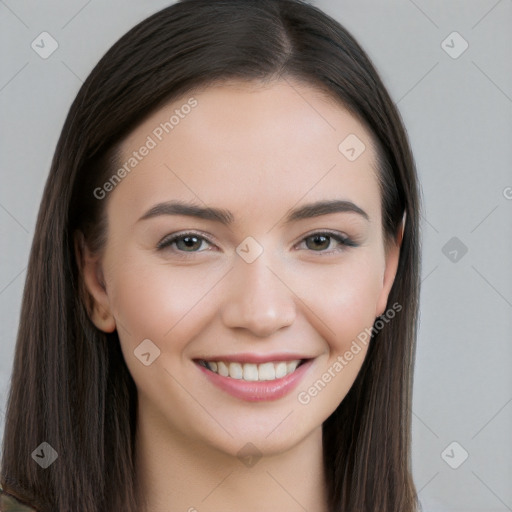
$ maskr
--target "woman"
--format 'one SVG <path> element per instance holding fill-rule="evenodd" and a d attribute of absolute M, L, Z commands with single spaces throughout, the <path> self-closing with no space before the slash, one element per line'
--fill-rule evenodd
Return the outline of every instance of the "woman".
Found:
<path fill-rule="evenodd" d="M 414 162 L 400 117 L 368 57 L 348 32 L 320 10 L 298 0 L 182 0 L 143 21 L 115 43 L 90 74 L 71 107 L 58 144 L 42 200 L 28 270 L 5 425 L 0 483 L 6 493 L 39 511 L 144 511 L 281 510 L 413 512 L 418 509 L 410 465 L 410 405 L 419 291 L 419 194 Z"/>

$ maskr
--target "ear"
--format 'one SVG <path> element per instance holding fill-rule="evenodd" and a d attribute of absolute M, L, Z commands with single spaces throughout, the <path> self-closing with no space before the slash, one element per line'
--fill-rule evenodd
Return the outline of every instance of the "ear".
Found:
<path fill-rule="evenodd" d="M 395 237 L 387 247 L 385 259 L 386 259 L 382 290 L 377 305 L 375 315 L 377 317 L 383 314 L 386 310 L 389 294 L 396 276 L 399 260 L 401 246 L 405 227 L 406 217 L 406 212 L 404 212 L 403 218 Z"/>
<path fill-rule="evenodd" d="M 113 332 L 116 328 L 115 318 L 112 313 L 101 267 L 101 260 L 100 256 L 91 252 L 86 243 L 82 232 L 76 231 L 74 235 L 74 241 L 75 255 L 79 271 L 80 286 L 84 301 L 90 318 L 97 328 L 105 332 Z"/>

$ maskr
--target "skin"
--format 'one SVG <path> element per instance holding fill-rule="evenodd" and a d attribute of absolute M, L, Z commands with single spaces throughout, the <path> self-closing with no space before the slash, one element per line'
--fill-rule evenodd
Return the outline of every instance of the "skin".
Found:
<path fill-rule="evenodd" d="M 327 511 L 322 458 L 322 424 L 346 396 L 360 369 L 368 347 L 364 347 L 307 405 L 297 401 L 298 392 L 306 390 L 348 350 L 353 340 L 387 310 L 388 295 L 396 274 L 400 245 L 399 235 L 386 253 L 382 233 L 381 204 L 370 132 L 339 104 L 313 87 L 286 79 L 266 84 L 232 82 L 193 93 L 199 103 L 107 196 L 108 237 L 104 251 L 95 255 L 85 248 L 81 259 L 84 281 L 95 303 L 90 316 L 97 327 L 106 332 L 118 331 L 124 357 L 138 389 L 139 401 L 136 458 L 139 484 L 147 500 L 146 512 L 193 511 Z M 238 399 L 212 385 L 195 366 L 194 357 L 244 353 L 299 352 L 315 360 L 295 390 L 278 400 L 254 403 Z M 146 220 L 138 220 L 155 204 L 175 199 L 230 210 L 234 218 L 232 225 L 185 216 L 160 215 Z M 353 202 L 368 214 L 369 220 L 350 212 L 331 213 L 283 224 L 287 212 L 312 201 L 341 199 Z M 191 97 L 186 95 L 152 114 L 123 141 L 121 163 L 146 141 L 155 128 Z M 156 245 L 167 235 L 192 230 L 205 235 L 189 250 L 182 240 L 159 252 Z M 348 134 L 356 134 L 367 149 L 352 163 L 337 148 Z M 249 264 L 236 253 L 237 246 L 250 235 L 263 247 L 263 253 Z M 149 339 L 161 350 L 160 356 L 145 367 L 133 352 L 144 339 Z M 334 238 L 317 241 L 310 234 L 330 230 L 357 240 L 358 247 L 341 246 Z M 245 466 L 236 455 L 248 442 L 255 446 L 262 457 L 253 467 Z"/>

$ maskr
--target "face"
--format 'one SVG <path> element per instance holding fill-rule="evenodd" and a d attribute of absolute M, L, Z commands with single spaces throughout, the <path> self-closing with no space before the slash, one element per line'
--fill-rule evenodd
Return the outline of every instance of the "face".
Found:
<path fill-rule="evenodd" d="M 396 272 L 399 247 L 394 244 L 386 253 L 382 233 L 381 202 L 370 133 L 345 109 L 310 86 L 285 80 L 263 85 L 233 82 L 185 96 L 148 117 L 122 144 L 118 177 L 96 194 L 107 201 L 108 237 L 102 255 L 85 254 L 83 271 L 86 284 L 96 303 L 91 318 L 104 331 L 117 330 L 126 363 L 136 384 L 139 397 L 139 421 L 154 421 L 164 436 L 172 436 L 235 455 L 249 441 L 263 453 L 277 453 L 292 448 L 316 431 L 343 400 L 360 370 L 368 346 L 359 341 L 357 353 L 353 343 L 386 309 L 387 298 Z"/>

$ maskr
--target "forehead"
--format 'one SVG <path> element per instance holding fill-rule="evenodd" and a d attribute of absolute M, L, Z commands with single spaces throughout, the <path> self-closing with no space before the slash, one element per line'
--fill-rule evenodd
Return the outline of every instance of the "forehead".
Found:
<path fill-rule="evenodd" d="M 121 145 L 118 164 L 122 165 L 137 158 L 136 164 L 113 193 L 120 196 L 125 189 L 135 208 L 141 208 L 151 200 L 168 200 L 175 196 L 197 198 L 211 204 L 221 201 L 239 202 L 247 210 L 256 197 L 259 201 L 296 202 L 306 195 L 309 200 L 321 198 L 343 198 L 354 194 L 378 215 L 378 186 L 375 153 L 370 132 L 338 102 L 318 88 L 287 79 L 270 83 L 233 81 L 184 94 L 152 114 L 127 137 Z M 152 148 L 142 156 L 133 154 L 145 146 Z"/>

